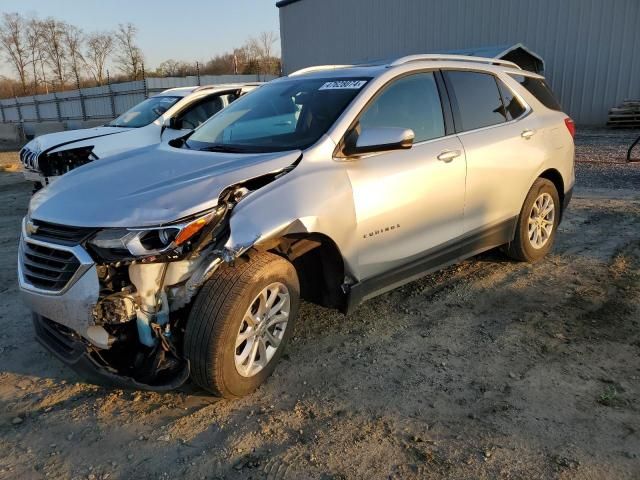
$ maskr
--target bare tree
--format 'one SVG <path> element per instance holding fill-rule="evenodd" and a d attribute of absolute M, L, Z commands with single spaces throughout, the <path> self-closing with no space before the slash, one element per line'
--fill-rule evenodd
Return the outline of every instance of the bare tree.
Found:
<path fill-rule="evenodd" d="M 86 64 L 82 52 L 82 46 L 84 39 L 84 35 L 81 29 L 75 26 L 66 24 L 65 26 L 64 39 L 67 56 L 68 65 L 78 85 L 80 84 L 80 76 L 82 67 Z"/>
<path fill-rule="evenodd" d="M 268 32 L 261 32 L 257 39 L 261 49 L 263 69 L 265 73 L 277 73 L 277 68 L 274 67 L 278 63 L 273 54 L 273 46 L 278 40 L 278 36 L 274 32 L 270 31 Z"/>
<path fill-rule="evenodd" d="M 167 77 L 174 76 L 185 76 L 194 74 L 196 71 L 196 66 L 190 63 L 182 61 L 177 61 L 173 59 L 169 59 L 164 61 L 160 64 L 156 70 L 156 73 L 161 76 Z"/>
<path fill-rule="evenodd" d="M 125 24 L 119 24 L 118 29 L 115 34 L 116 41 L 118 46 L 118 54 L 116 60 L 120 70 L 133 79 L 138 79 L 142 72 L 143 57 L 141 49 L 136 44 L 137 27 L 130 23 Z"/>
<path fill-rule="evenodd" d="M 261 32 L 258 37 L 258 41 L 260 45 L 262 52 L 263 57 L 269 59 L 273 58 L 273 46 L 278 40 L 279 38 L 273 30 L 268 32 Z"/>
<path fill-rule="evenodd" d="M 26 29 L 25 20 L 22 16 L 17 13 L 2 13 L 2 22 L 0 26 L 0 44 L 7 58 L 18 75 L 23 93 L 27 94 L 27 69 L 29 65 L 29 59 L 27 41 L 24 33 Z"/>
<path fill-rule="evenodd" d="M 33 91 L 34 95 L 38 93 L 38 86 L 42 83 L 46 85 L 46 75 L 43 66 L 44 57 L 42 24 L 38 18 L 32 17 L 27 20 L 26 25 L 26 44 L 30 66 L 32 71 Z"/>
<path fill-rule="evenodd" d="M 42 21 L 43 42 L 46 61 L 57 84 L 62 88 L 65 84 L 67 73 L 65 58 L 66 54 L 65 41 L 65 32 L 66 24 L 53 18 L 48 18 Z"/>
<path fill-rule="evenodd" d="M 104 83 L 105 75 L 105 69 L 108 57 L 112 54 L 114 47 L 113 34 L 108 32 L 98 32 L 88 35 L 86 42 L 86 50 L 85 59 L 88 67 L 92 75 L 98 84 L 101 85 Z"/>
<path fill-rule="evenodd" d="M 203 65 L 202 73 L 215 75 L 228 74 L 232 74 L 236 73 L 238 60 L 235 53 L 225 53 L 227 54 L 217 55 L 212 58 Z"/>

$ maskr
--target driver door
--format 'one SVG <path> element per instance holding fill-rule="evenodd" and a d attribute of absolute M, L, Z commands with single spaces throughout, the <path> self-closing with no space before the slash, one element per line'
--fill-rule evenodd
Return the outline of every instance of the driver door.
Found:
<path fill-rule="evenodd" d="M 360 280 L 391 273 L 395 270 L 423 260 L 463 233 L 466 164 L 463 147 L 457 136 L 446 134 L 442 105 L 437 83 L 433 72 L 425 72 L 402 77 L 387 85 L 365 109 L 359 119 L 360 132 L 369 127 L 392 127 L 411 128 L 416 135 L 412 149 L 383 152 L 362 157 L 344 163 L 352 185 L 357 226 L 356 239 L 359 254 L 357 275 Z"/>

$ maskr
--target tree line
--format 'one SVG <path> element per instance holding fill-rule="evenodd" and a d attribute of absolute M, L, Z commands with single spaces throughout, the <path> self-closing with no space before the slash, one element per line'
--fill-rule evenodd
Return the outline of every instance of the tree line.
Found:
<path fill-rule="evenodd" d="M 264 32 L 230 52 L 215 56 L 204 62 L 189 62 L 170 59 L 163 62 L 154 71 L 145 71 L 143 52 L 137 42 L 138 28 L 131 23 L 119 24 L 116 29 L 107 31 L 85 32 L 79 27 L 51 17 L 41 19 L 37 17 L 4 12 L 0 20 L 0 50 L 3 60 L 13 73 L 13 78 L 0 75 L 0 97 L 31 95 L 105 84 L 109 80 L 114 82 L 140 79 L 144 76 L 180 76 L 202 74 L 280 74 L 280 59 L 273 53 L 278 37 L 272 32 Z"/>

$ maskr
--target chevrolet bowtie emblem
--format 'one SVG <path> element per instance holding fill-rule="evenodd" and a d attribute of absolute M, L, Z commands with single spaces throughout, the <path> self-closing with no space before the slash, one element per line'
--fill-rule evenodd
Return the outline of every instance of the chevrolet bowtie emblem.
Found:
<path fill-rule="evenodd" d="M 26 226 L 25 226 L 27 234 L 29 235 L 33 235 L 34 234 L 38 231 L 39 227 L 36 225 L 30 220 L 26 222 Z"/>

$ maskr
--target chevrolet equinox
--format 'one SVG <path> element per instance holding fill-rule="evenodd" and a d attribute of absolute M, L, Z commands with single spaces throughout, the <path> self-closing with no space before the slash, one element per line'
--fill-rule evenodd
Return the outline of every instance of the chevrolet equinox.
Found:
<path fill-rule="evenodd" d="M 496 247 L 518 261 L 534 262 L 550 251 L 574 184 L 574 124 L 561 109 L 543 78 L 502 60 L 461 56 L 415 55 L 379 64 L 311 67 L 264 85 L 232 103 L 191 133 L 162 144 L 135 149 L 75 169 L 33 196 L 23 224 L 19 250 L 18 273 L 22 296 L 32 311 L 38 340 L 62 360 L 95 382 L 161 391 L 177 387 L 191 377 L 198 385 L 217 395 L 235 399 L 253 391 L 271 374 L 291 336 L 301 299 L 348 313 L 366 300 L 437 269 Z"/>

